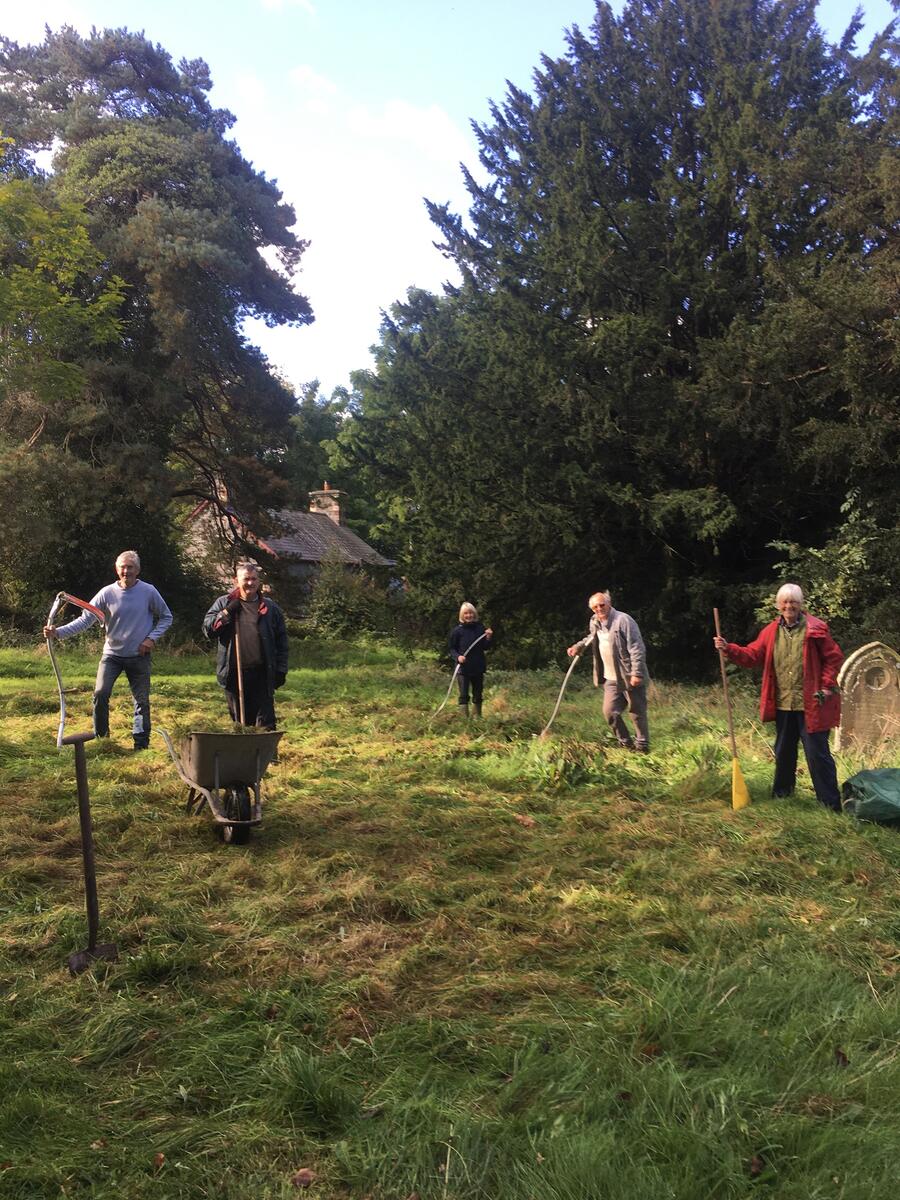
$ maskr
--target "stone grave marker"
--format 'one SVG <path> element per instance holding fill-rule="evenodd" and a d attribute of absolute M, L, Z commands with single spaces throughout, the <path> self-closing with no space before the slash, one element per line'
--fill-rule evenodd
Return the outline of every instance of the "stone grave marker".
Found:
<path fill-rule="evenodd" d="M 838 680 L 842 693 L 842 715 L 835 742 L 835 750 L 873 748 L 900 737 L 900 654 L 881 642 L 872 642 L 861 647 L 847 657 L 840 670 Z"/>

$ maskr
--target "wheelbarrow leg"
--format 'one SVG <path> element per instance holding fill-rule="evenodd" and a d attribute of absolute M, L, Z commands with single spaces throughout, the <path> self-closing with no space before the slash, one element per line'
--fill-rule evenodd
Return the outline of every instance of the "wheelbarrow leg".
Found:
<path fill-rule="evenodd" d="M 99 926 L 99 908 L 97 891 L 92 824 L 84 743 L 94 737 L 93 733 L 71 735 L 63 739 L 63 744 L 72 744 L 74 748 L 85 884 L 85 891 L 89 939 L 87 949 L 70 955 L 68 962 L 70 972 L 73 976 L 88 968 L 95 959 L 117 960 L 118 954 L 116 944 L 97 944 Z"/>

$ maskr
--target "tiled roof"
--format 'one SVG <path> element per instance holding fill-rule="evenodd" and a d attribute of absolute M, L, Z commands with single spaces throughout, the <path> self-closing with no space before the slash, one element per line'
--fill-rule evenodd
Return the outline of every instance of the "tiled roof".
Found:
<path fill-rule="evenodd" d="M 265 539 L 265 544 L 278 555 L 315 563 L 331 558 L 353 565 L 393 566 L 393 560 L 385 558 L 344 525 L 339 525 L 326 515 L 298 510 L 278 510 L 271 514 L 276 524 L 275 531 Z"/>

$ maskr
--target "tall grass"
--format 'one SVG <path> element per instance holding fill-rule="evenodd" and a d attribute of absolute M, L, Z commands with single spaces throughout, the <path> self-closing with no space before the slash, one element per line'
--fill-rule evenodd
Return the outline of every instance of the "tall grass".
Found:
<path fill-rule="evenodd" d="M 748 687 L 738 692 L 739 757 L 755 803 L 734 814 L 724 711 L 717 690 L 658 684 L 651 705 L 652 755 L 630 755 L 609 742 L 592 688 L 576 675 L 550 740 L 539 742 L 562 672 L 489 674 L 484 721 L 464 722 L 453 705 L 429 724 L 448 682 L 429 660 L 380 642 L 359 647 L 302 641 L 278 707 L 286 738 L 267 779 L 263 825 L 246 848 L 218 844 L 210 821 L 184 814 L 182 786 L 158 739 L 147 754 L 129 752 L 127 688 L 116 693 L 111 743 L 88 745 L 103 941 L 116 941 L 120 958 L 70 979 L 65 959 L 87 943 L 72 755 L 55 751 L 56 702 L 47 661 L 40 652 L 0 650 L 0 854 L 0 1033 L 0 1195 L 21 1200 L 48 1197 L 292 1197 L 370 1197 L 374 1200 L 618 1200 L 734 1198 L 757 1193 L 785 1199 L 886 1197 L 895 1191 L 900 1153 L 898 835 L 821 811 L 805 785 L 788 801 L 770 800 L 771 754 Z M 154 721 L 159 728 L 228 728 L 209 657 L 161 655 L 154 668 Z M 66 646 L 64 666 L 73 729 L 87 725 L 95 658 Z M 865 764 L 857 757 L 839 762 L 841 777 Z"/>

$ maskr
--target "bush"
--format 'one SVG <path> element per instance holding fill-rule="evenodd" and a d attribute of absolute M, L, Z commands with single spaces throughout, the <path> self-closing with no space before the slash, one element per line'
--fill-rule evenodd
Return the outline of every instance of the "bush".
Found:
<path fill-rule="evenodd" d="M 308 626 L 318 635 L 328 637 L 349 637 L 357 634 L 390 631 L 393 623 L 392 612 L 385 593 L 366 573 L 351 570 L 338 561 L 325 561 L 313 584 L 309 603 L 305 615 Z"/>

